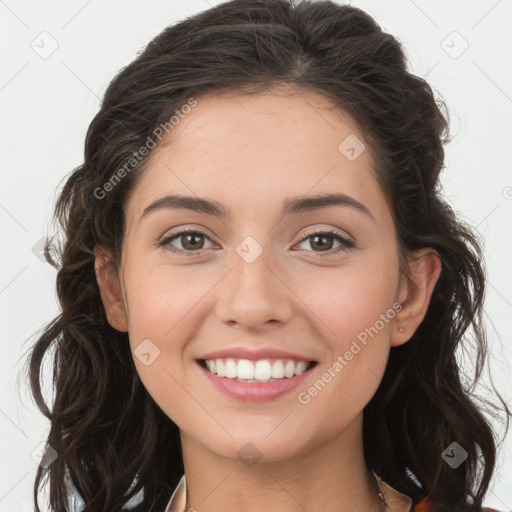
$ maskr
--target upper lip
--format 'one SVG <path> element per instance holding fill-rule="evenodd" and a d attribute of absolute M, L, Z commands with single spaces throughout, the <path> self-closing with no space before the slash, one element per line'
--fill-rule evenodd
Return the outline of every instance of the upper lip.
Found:
<path fill-rule="evenodd" d="M 246 347 L 232 347 L 230 348 L 214 351 L 204 355 L 198 359 L 208 360 L 215 359 L 232 358 L 253 360 L 258 360 L 274 358 L 290 359 L 309 362 L 315 360 L 297 354 L 279 349 L 272 348 L 250 349 Z"/>

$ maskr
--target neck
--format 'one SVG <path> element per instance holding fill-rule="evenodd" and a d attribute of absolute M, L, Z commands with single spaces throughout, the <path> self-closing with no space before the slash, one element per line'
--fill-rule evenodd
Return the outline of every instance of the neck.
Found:
<path fill-rule="evenodd" d="M 253 512 L 269 509 L 285 512 L 347 511 L 354 512 L 381 511 L 382 503 L 378 497 L 375 479 L 366 466 L 363 454 L 361 415 L 339 435 L 319 445 L 312 445 L 285 460 L 270 460 L 264 456 L 251 466 L 245 465 L 236 459 L 222 457 L 181 433 L 183 456 L 187 485 L 189 508 L 203 512 L 229 512 L 240 511 Z"/>

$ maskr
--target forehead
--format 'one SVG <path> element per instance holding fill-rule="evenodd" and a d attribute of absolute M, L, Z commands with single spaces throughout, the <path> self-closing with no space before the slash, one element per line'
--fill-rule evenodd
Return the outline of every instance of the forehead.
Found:
<path fill-rule="evenodd" d="M 131 195 L 128 202 L 131 211 L 140 215 L 149 202 L 171 193 L 211 198 L 234 211 L 247 212 L 251 209 L 277 212 L 286 198 L 321 193 L 342 193 L 350 195 L 364 204 L 369 204 L 376 217 L 381 216 L 388 207 L 375 177 L 372 156 L 363 134 L 355 121 L 327 98 L 317 93 L 300 89 L 282 87 L 271 91 L 250 95 L 232 93 L 197 97 L 197 105 L 181 115 L 164 140 L 164 144 L 155 149 L 135 188 L 137 193 Z"/>

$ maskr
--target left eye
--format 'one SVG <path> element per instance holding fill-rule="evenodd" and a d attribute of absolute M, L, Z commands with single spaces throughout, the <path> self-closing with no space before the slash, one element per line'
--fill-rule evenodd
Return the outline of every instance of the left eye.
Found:
<path fill-rule="evenodd" d="M 340 245 L 337 249 L 332 250 L 332 243 L 326 244 L 330 247 L 325 248 L 325 243 L 320 242 L 320 245 L 324 245 L 323 250 L 315 251 L 320 256 L 328 256 L 346 250 L 350 249 L 355 246 L 355 243 L 351 240 L 347 238 L 337 231 L 314 231 L 306 233 L 305 237 L 299 242 L 301 244 L 309 240 L 309 246 L 312 247 L 319 244 L 318 240 L 325 240 L 332 239 L 338 241 Z"/>

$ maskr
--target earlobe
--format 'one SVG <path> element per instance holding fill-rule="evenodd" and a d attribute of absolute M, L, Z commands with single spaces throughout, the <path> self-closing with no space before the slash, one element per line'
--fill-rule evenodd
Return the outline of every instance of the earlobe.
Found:
<path fill-rule="evenodd" d="M 424 319 L 429 306 L 431 297 L 440 274 L 442 266 L 438 253 L 433 248 L 426 248 L 414 253 L 408 260 L 409 264 L 410 278 L 402 275 L 398 294 L 398 300 L 402 307 L 396 316 L 394 329 L 391 335 L 391 346 L 397 346 L 407 342 Z"/>
<path fill-rule="evenodd" d="M 112 257 L 108 252 L 95 246 L 95 270 L 97 282 L 100 290 L 101 298 L 109 324 L 115 329 L 122 332 L 127 332 L 127 316 L 121 287 L 118 276 L 112 263 Z"/>

